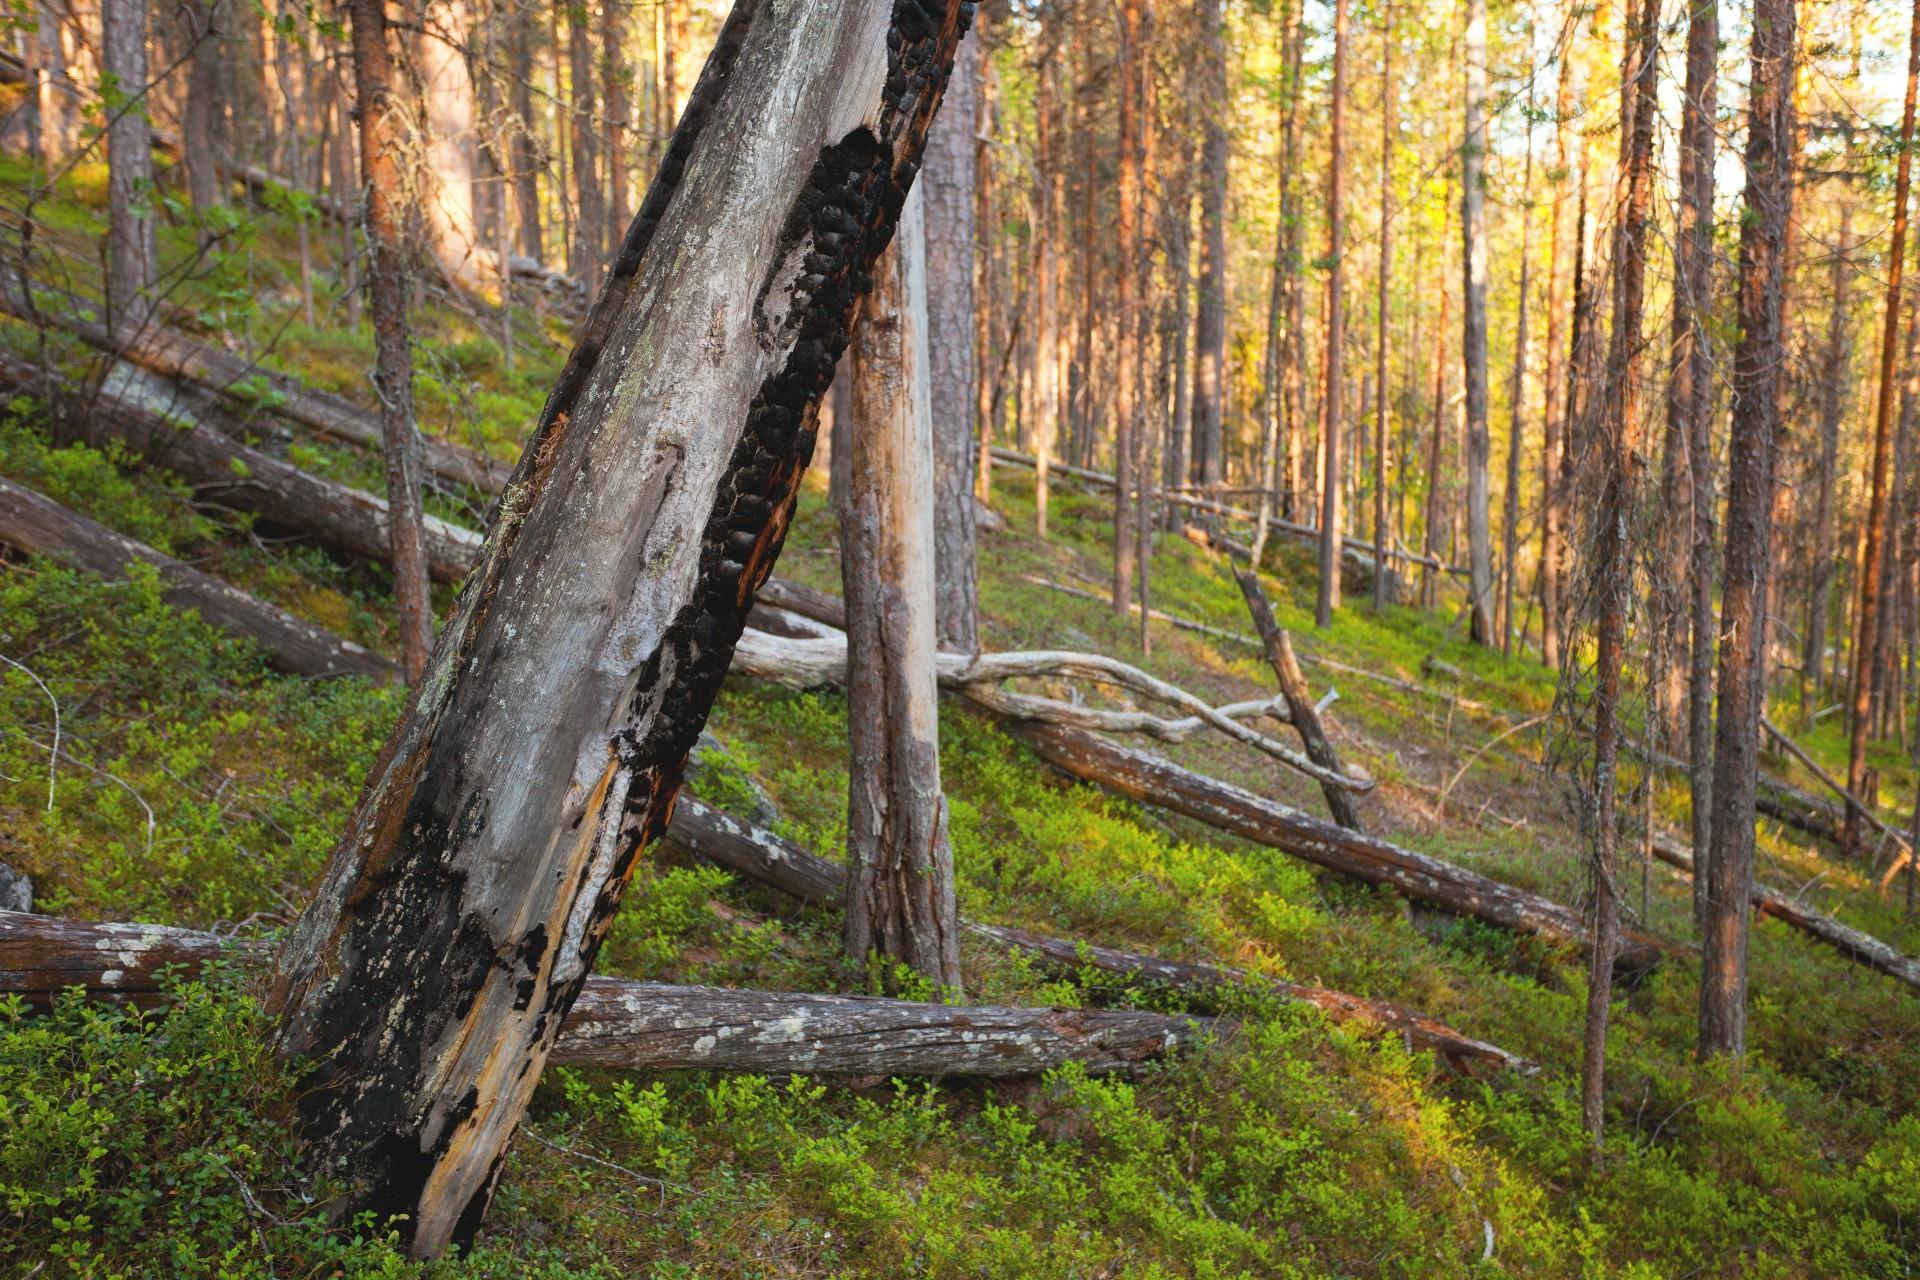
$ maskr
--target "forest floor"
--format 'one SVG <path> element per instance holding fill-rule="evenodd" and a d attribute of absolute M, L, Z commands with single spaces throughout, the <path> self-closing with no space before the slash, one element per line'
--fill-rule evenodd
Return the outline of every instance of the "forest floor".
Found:
<path fill-rule="evenodd" d="M 424 1270 L 433 1275 L 865 1276 L 1906 1276 L 1920 1267 L 1920 1006 L 1913 993 L 1766 919 L 1753 931 L 1752 1052 L 1740 1073 L 1693 1061 L 1697 965 L 1674 958 L 1620 996 L 1609 1042 L 1605 1164 L 1589 1158 L 1576 1095 L 1585 972 L 1581 957 L 1320 875 L 1296 859 L 1058 778 L 991 720 L 950 698 L 940 728 L 961 908 L 969 917 L 1187 960 L 1216 962 L 1403 1003 L 1542 1064 L 1540 1074 L 1458 1077 L 1397 1041 L 1249 991 L 1223 997 L 1233 1028 L 1197 1052 L 1118 1080 L 1063 1069 L 1038 1082 L 836 1081 L 557 1069 L 547 1072 L 475 1254 Z M 41 912 L 266 934 L 296 914 L 401 703 L 391 688 L 272 676 L 252 649 L 163 604 L 151 577 L 107 584 L 41 560 L 0 563 L 0 858 L 34 878 Z M 238 974 L 182 984 L 171 1010 L 137 1015 L 68 1003 L 48 1017 L 0 1003 L 0 1254 L 17 1275 L 412 1275 L 375 1223 L 348 1237 L 323 1231 L 287 1128 L 288 1083 L 263 1048 L 263 1018 Z M 1313 573 L 1304 546 L 1282 540 L 1265 566 L 1267 591 L 1303 653 L 1427 688 L 1420 694 L 1308 663 L 1341 753 L 1380 781 L 1359 807 L 1370 831 L 1573 904 L 1582 898 L 1578 733 L 1555 715 L 1556 673 L 1470 646 L 1442 610 L 1372 609 L 1360 587 L 1329 631 L 1311 628 Z M 376 648 L 391 639 L 387 577 L 200 501 L 164 473 L 74 439 L 74 412 L 16 399 L 0 419 L 0 473 Z M 1143 656 L 1136 623 L 1031 579 L 1101 590 L 1109 572 L 1110 497 L 1056 487 L 1049 539 L 1035 537 L 1032 476 L 999 470 L 991 500 L 1007 527 L 980 537 L 982 633 L 986 647 L 1091 649 L 1132 661 L 1217 703 L 1272 695 L 1273 679 L 1258 648 L 1155 623 Z M 599 960 L 605 974 L 785 990 L 843 990 L 838 920 L 704 865 L 646 857 Z M 279 213 L 249 219 L 174 303 L 202 335 L 364 401 L 372 338 L 345 323 L 328 236 L 312 245 L 321 315 L 300 322 L 294 235 Z M 827 858 L 841 856 L 847 793 L 845 699 L 731 679 L 709 722 L 720 742 L 695 790 L 725 808 L 771 805 L 779 831 Z M 511 458 L 566 350 L 560 320 L 524 312 L 515 372 L 507 374 L 488 314 L 434 296 L 416 324 L 426 426 Z M 1760 877 L 1912 953 L 1920 931 L 1866 867 L 1763 822 Z M 1117 988 L 1104 974 L 1053 974 L 980 945 L 964 954 L 970 1000 L 1218 1012 L 1177 991 Z M 1227 559 L 1167 533 L 1150 560 L 1154 606 L 1234 633 L 1252 631 Z M 88 292 L 101 179 L 79 170 L 39 206 L 44 249 Z M 1157 751 L 1307 811 L 1325 813 L 1316 784 L 1206 734 Z M 1690 936 L 1687 883 L 1630 851 L 1622 866 L 1626 905 L 1655 933 Z M 838 592 L 834 523 L 810 480 L 778 572 Z M 261 442 L 308 467 L 378 489 L 377 460 L 289 433 L 261 406 Z M 1783 688 L 1775 717 L 1833 770 L 1844 762 L 1836 716 L 1809 727 Z M 1629 807 L 1684 836 L 1686 789 L 1670 775 Z M 1889 752 L 1881 794 L 1911 796 L 1912 771 Z M 485 502 L 448 494 L 437 509 L 477 524 Z M 39 335 L 9 321 L 0 340 L 37 352 Z M 1786 757 L 1767 757 L 1771 773 L 1817 789 Z M 83 351 L 55 341 L 53 360 L 79 370 Z M 163 243 L 176 261 L 193 249 L 175 227 Z"/>

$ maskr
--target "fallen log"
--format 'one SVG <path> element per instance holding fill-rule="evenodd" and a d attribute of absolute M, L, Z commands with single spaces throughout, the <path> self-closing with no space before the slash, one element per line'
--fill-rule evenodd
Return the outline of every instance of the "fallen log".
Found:
<path fill-rule="evenodd" d="M 1277 711 L 1274 700 L 1255 700 L 1216 709 L 1190 693 L 1129 665 L 1103 655 L 1062 651 L 936 655 L 940 687 L 955 690 L 1010 719 L 1024 722 L 1067 723 L 1079 728 L 1148 733 L 1168 741 L 1182 741 L 1204 725 L 1267 754 L 1331 788 L 1363 792 L 1373 788 L 1373 780 L 1326 767 L 1286 745 L 1246 727 L 1240 720 Z M 847 644 L 843 632 L 798 639 L 748 628 L 736 649 L 732 668 L 750 676 L 803 688 L 847 683 Z M 1175 706 L 1187 713 L 1187 720 L 1171 721 L 1135 712 L 1102 711 L 1047 698 L 1008 693 L 989 687 L 1009 678 L 1062 676 L 1115 685 Z"/>
<path fill-rule="evenodd" d="M 177 607 L 195 609 L 209 624 L 256 641 L 275 670 L 306 676 L 366 675 L 385 680 L 394 674 L 393 664 L 380 655 L 259 600 L 245 592 L 73 512 L 34 491 L 0 478 L 0 542 L 25 552 L 50 556 L 105 577 L 120 577 L 136 560 L 152 566 L 166 585 L 164 597 Z"/>
<path fill-rule="evenodd" d="M 54 306 L 29 305 L 12 283 L 0 285 L 0 310 L 31 323 L 51 322 L 99 350 L 115 355 L 161 376 L 191 381 L 246 409 L 264 408 L 319 435 L 378 451 L 383 443 L 378 417 L 343 397 L 306 386 L 302 381 L 202 343 L 172 329 L 151 324 L 130 342 L 118 344 L 103 326 L 82 314 L 96 305 L 69 294 L 36 289 L 36 300 L 45 297 Z M 490 496 L 502 493 L 513 466 L 451 442 L 422 435 L 422 460 L 429 473 L 447 482 L 469 485 Z"/>
<path fill-rule="evenodd" d="M 1069 970 L 1089 966 L 1106 973 L 1198 994 L 1240 984 L 1263 984 L 1284 998 L 1310 1002 L 1336 1021 L 1358 1021 L 1402 1034 L 1415 1050 L 1432 1050 L 1453 1070 L 1465 1072 L 1477 1065 L 1530 1073 L 1538 1068 L 1529 1061 L 1498 1047 L 1466 1036 L 1441 1022 L 1403 1006 L 1229 968 L 1175 961 L 1010 928 L 962 920 L 963 930 L 1003 948 L 1026 952 Z M 846 870 L 750 822 L 681 795 L 666 836 L 669 843 L 802 901 L 835 908 L 843 902 Z"/>
<path fill-rule="evenodd" d="M 1407 896 L 1440 909 L 1564 945 L 1583 946 L 1588 932 L 1578 912 L 1549 899 L 1475 872 L 1315 818 L 1232 785 L 1190 771 L 1165 760 L 1123 748 L 1078 731 L 1043 724 L 1020 725 L 1014 730 L 1034 747 L 1042 759 L 1073 778 L 1098 785 L 1368 883 L 1390 885 Z M 1648 969 L 1663 955 L 1684 951 L 1682 945 L 1630 928 L 1615 961 L 1626 970 Z"/>
<path fill-rule="evenodd" d="M 1762 725 L 1768 735 L 1808 770 L 1839 799 L 1845 809 L 1856 813 L 1884 837 L 1891 838 L 1905 850 L 1911 848 L 1911 837 L 1908 833 L 1897 830 L 1879 818 L 1872 808 L 1836 779 L 1807 752 L 1763 715 Z M 1844 840 L 1844 816 L 1840 822 L 1842 842 Z"/>
<path fill-rule="evenodd" d="M 1327 735 L 1299 667 L 1288 634 L 1278 626 L 1256 572 L 1242 572 L 1235 575 L 1290 711 L 1290 720 L 1301 737 L 1308 754 L 1315 763 L 1338 772 L 1343 771 L 1337 753 Z M 1358 832 L 1363 829 L 1353 799 L 1342 789 L 1322 788 L 1333 819 L 1347 829 Z"/>
<path fill-rule="evenodd" d="M 1920 991 L 1920 960 L 1905 955 L 1889 944 L 1803 904 L 1790 895 L 1755 881 L 1750 892 L 1754 913 L 1776 919 L 1830 947 L 1851 960 Z M 1656 835 L 1653 845 L 1656 857 L 1691 878 L 1696 871 L 1690 847 L 1668 836 Z"/>
<path fill-rule="evenodd" d="M 966 1076 L 1029 1076 L 1074 1061 L 1095 1072 L 1123 1071 L 1194 1045 L 1216 1027 L 1214 1020 L 1131 1011 L 940 1005 L 868 997 L 786 993 L 637 982 L 590 975 L 563 1024 L 552 1062 L 645 1071 L 695 1070 L 767 1074 Z M 16 995 L 42 1009 L 60 992 L 77 986 L 98 999 L 151 1006 L 163 1000 L 162 970 L 191 975 L 218 957 L 253 966 L 269 959 L 266 946 L 186 929 L 130 924 L 87 924 L 13 912 L 0 912 L 0 995 Z"/>
<path fill-rule="evenodd" d="M 108 384 L 89 394 L 86 424 L 95 433 L 111 436 L 153 465 L 165 467 L 195 489 L 197 495 L 231 509 L 252 513 L 352 555 L 384 563 L 391 553 L 386 499 L 317 476 L 246 445 L 183 408 L 170 414 L 141 401 L 127 384 Z M 482 535 L 429 514 L 424 521 L 431 575 L 440 582 L 459 582 L 478 560 Z M 0 350 L 0 387 L 44 396 L 79 398 L 80 391 L 63 382 L 47 388 L 33 363 Z"/>

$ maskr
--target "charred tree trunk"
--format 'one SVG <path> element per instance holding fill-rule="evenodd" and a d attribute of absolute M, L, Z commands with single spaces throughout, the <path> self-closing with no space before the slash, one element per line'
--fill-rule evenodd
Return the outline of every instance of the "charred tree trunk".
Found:
<path fill-rule="evenodd" d="M 847 962 L 858 972 L 877 959 L 903 964 L 957 999 L 961 983 L 952 857 L 940 780 L 934 603 L 933 434 L 928 363 L 927 278 L 919 196 L 910 197 L 892 244 L 873 269 L 874 286 L 855 329 L 853 347 L 853 433 L 849 491 L 840 518 L 849 661 L 850 790 L 847 845 L 851 876 L 845 932 Z"/>
<path fill-rule="evenodd" d="M 1612 955 L 1621 932 L 1615 875 L 1617 763 L 1621 735 L 1620 692 L 1632 571 L 1636 456 L 1640 442 L 1639 373 L 1644 304 L 1645 250 L 1651 200 L 1659 15 L 1659 0 L 1646 0 L 1630 13 L 1622 59 L 1620 193 L 1615 217 L 1613 326 L 1607 373 L 1606 408 L 1597 428 L 1604 433 L 1599 507 L 1595 523 L 1594 599 L 1598 615 L 1594 699 L 1592 926 L 1582 1079 L 1582 1115 L 1596 1160 L 1603 1149 L 1605 1047 L 1612 992 Z"/>
<path fill-rule="evenodd" d="M 385 680 L 393 667 L 381 656 L 262 602 L 232 586 L 64 508 L 36 492 L 0 478 L 0 543 L 29 553 L 50 556 L 104 577 L 121 577 L 134 561 L 151 565 L 166 585 L 164 596 L 173 606 L 195 609 L 205 621 L 232 634 L 244 636 L 259 646 L 274 669 L 304 676 L 368 675 Z"/>
<path fill-rule="evenodd" d="M 1475 643 L 1491 647 L 1495 642 L 1490 517 L 1490 457 L 1487 328 L 1487 234 L 1485 214 L 1484 159 L 1487 148 L 1487 17 L 1485 0 L 1468 0 L 1464 46 L 1466 71 L 1465 122 L 1462 148 L 1461 211 L 1463 262 L 1463 358 L 1465 394 L 1470 634 Z"/>
<path fill-rule="evenodd" d="M 411 1252 L 425 1257 L 474 1234 L 510 1139 L 619 901 L 639 849 L 664 828 L 685 757 L 718 689 L 753 595 L 777 556 L 811 447 L 817 409 L 871 262 L 893 230 L 969 9 L 963 4 L 815 3 L 737 6 L 726 23 L 649 194 L 502 502 L 486 552 L 311 904 L 284 944 L 270 998 L 283 1015 L 282 1052 L 312 1065 L 297 1096 L 313 1162 L 340 1180 L 339 1213 L 407 1214 L 398 1229 Z"/>
<path fill-rule="evenodd" d="M 1329 628 L 1341 602 L 1343 511 L 1342 436 L 1344 316 L 1343 243 L 1345 147 L 1346 61 L 1348 37 L 1348 0 L 1335 0 L 1332 102 L 1329 128 L 1330 162 L 1327 209 L 1329 270 L 1327 283 L 1325 369 L 1322 417 L 1322 450 L 1324 457 L 1322 481 L 1316 627 Z"/>
<path fill-rule="evenodd" d="M 111 87 L 106 104 L 109 220 L 107 278 L 108 326 L 117 339 L 128 340 L 144 327 L 151 311 L 149 293 L 157 277 L 157 251 L 153 215 L 156 204 L 148 111 L 147 8 L 143 0 L 101 0 L 101 70 Z"/>
<path fill-rule="evenodd" d="M 1698 1048 L 1703 1055 L 1741 1055 L 1745 1047 L 1748 921 L 1753 875 L 1755 796 L 1761 716 L 1764 708 L 1765 616 L 1769 579 L 1775 440 L 1779 417 L 1785 244 L 1792 195 L 1796 10 L 1792 0 L 1758 0 L 1754 20 L 1745 191 L 1739 258 L 1739 336 L 1733 372 L 1733 442 L 1729 449 L 1727 528 L 1719 638 L 1718 688 L 1711 824 L 1712 854 L 1707 860 Z"/>
<path fill-rule="evenodd" d="M 433 616 L 423 522 L 420 446 L 415 424 L 407 294 L 410 289 L 409 247 L 403 230 L 409 214 L 400 202 L 407 187 L 403 149 L 407 142 L 404 109 L 396 98 L 384 0 L 350 0 L 353 59 L 357 89 L 362 173 L 366 181 L 365 226 L 369 249 L 368 283 L 376 343 L 375 391 L 379 395 L 395 594 L 402 653 L 401 666 L 409 685 L 418 683 L 424 673 L 433 638 Z"/>
<path fill-rule="evenodd" d="M 1880 632 L 1883 622 L 1884 565 L 1887 560 L 1892 500 L 1893 409 L 1899 337 L 1901 283 L 1904 264 L 1917 92 L 1920 88 L 1920 0 L 1916 0 L 1912 17 L 1909 61 L 1888 265 L 1869 502 L 1865 532 L 1850 698 L 1850 728 L 1848 788 L 1855 796 L 1866 793 L 1867 748 L 1872 729 L 1873 689 Z M 1847 828 L 1850 839 L 1858 835 L 1858 824 L 1850 809 Z"/>
<path fill-rule="evenodd" d="M 977 36 L 962 43 L 948 87 L 946 106 L 931 129 L 923 171 L 927 326 L 924 335 L 931 361 L 924 369 L 931 387 L 933 469 L 934 608 L 941 648 L 970 652 L 980 649 L 976 558 L 974 405 L 975 399 L 973 253 L 974 231 L 974 122 L 979 43 Z"/>

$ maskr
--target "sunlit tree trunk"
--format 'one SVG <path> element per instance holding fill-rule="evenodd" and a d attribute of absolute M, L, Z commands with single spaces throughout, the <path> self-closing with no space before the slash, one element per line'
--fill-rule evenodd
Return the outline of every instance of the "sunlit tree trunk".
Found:
<path fill-rule="evenodd" d="M 1390 288 L 1392 273 L 1392 173 L 1398 88 L 1394 78 L 1393 52 L 1396 35 L 1393 4 L 1388 0 L 1383 13 L 1381 89 L 1382 104 L 1378 254 L 1375 380 L 1377 401 L 1374 457 L 1373 532 L 1376 551 L 1373 569 L 1373 604 L 1377 611 L 1387 603 L 1388 551 L 1391 544 L 1387 513 L 1388 447 L 1391 397 L 1388 392 L 1390 348 Z"/>
<path fill-rule="evenodd" d="M 1223 411 L 1227 289 L 1226 241 L 1228 158 L 1225 30 L 1220 0 L 1198 0 L 1195 13 L 1200 45 L 1197 96 L 1201 120 L 1200 244 L 1191 431 L 1192 475 L 1179 478 L 1183 484 L 1190 479 L 1211 488 L 1221 485 L 1223 474 Z M 1186 423 L 1176 423 L 1176 430 L 1186 430 Z"/>
<path fill-rule="evenodd" d="M 1348 0 L 1335 0 L 1332 100 L 1329 128 L 1330 162 L 1327 211 L 1328 230 L 1325 371 L 1322 418 L 1323 465 L 1316 624 L 1321 630 L 1329 627 L 1341 601 L 1343 511 L 1342 504 L 1341 414 L 1343 397 L 1343 248 L 1346 76 L 1348 29 Z"/>
<path fill-rule="evenodd" d="M 927 293 L 917 304 L 928 314 L 922 341 L 930 345 L 930 361 L 920 367 L 924 379 L 930 379 L 933 422 L 933 535 L 937 572 L 932 585 L 940 648 L 969 654 L 979 649 L 974 488 L 974 415 L 976 370 L 974 356 L 974 118 L 979 44 L 977 35 L 962 43 L 947 91 L 946 107 L 931 129 L 922 177 L 925 198 L 924 241 Z"/>
<path fill-rule="evenodd" d="M 1463 245 L 1463 357 L 1465 396 L 1470 635 L 1476 643 L 1490 646 L 1495 642 L 1490 517 L 1490 462 L 1487 321 L 1487 235 L 1485 214 L 1484 157 L 1488 147 L 1486 109 L 1487 85 L 1486 0 L 1467 0 L 1464 48 L 1466 69 L 1465 121 L 1462 151 L 1461 206 Z"/>
<path fill-rule="evenodd" d="M 101 0 L 101 65 L 106 84 L 105 99 L 109 214 L 107 281 L 108 323 L 117 340 L 128 341 L 146 324 L 151 308 L 149 293 L 157 277 L 157 251 L 153 217 L 159 199 L 154 187 L 148 107 L 147 8 L 142 0 Z"/>

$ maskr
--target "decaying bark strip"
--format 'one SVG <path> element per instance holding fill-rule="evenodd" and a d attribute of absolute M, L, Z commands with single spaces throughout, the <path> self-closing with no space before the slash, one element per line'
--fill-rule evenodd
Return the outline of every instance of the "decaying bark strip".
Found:
<path fill-rule="evenodd" d="M 302 1087 L 301 1121 L 317 1165 L 346 1189 L 335 1211 L 395 1217 L 409 1251 L 429 1257 L 478 1229 L 508 1142 L 622 894 L 639 849 L 664 829 L 686 756 L 704 722 L 754 598 L 782 545 L 825 391 L 872 261 L 892 233 L 971 5 L 959 0 L 813 0 L 781 6 L 742 0 L 733 10 L 502 502 L 483 556 L 317 893 L 281 951 L 271 998 L 284 1015 L 283 1052 L 315 1064 Z"/>
<path fill-rule="evenodd" d="M 166 585 L 165 598 L 177 607 L 195 609 L 207 623 L 257 642 L 273 669 L 303 676 L 367 675 L 384 680 L 396 674 L 394 665 L 380 655 L 270 605 L 237 588 L 69 510 L 34 491 L 0 477 L 0 543 L 33 554 L 46 555 L 107 578 L 120 578 L 134 561 L 151 565 Z"/>
<path fill-rule="evenodd" d="M 641 982 L 590 976 L 565 1019 L 550 1060 L 557 1064 L 653 1072 L 688 1070 L 818 1075 L 1003 1077 L 1033 1075 L 1073 1061 L 1093 1072 L 1123 1071 L 1194 1046 L 1216 1029 L 1215 1020 L 1138 1011 L 945 1005 L 866 997 L 775 992 Z M 59 993 L 78 986 L 92 998 L 149 1007 L 163 1001 L 162 969 L 190 977 L 218 957 L 248 965 L 267 961 L 264 945 L 193 930 L 139 924 L 92 924 L 0 911 L 0 995 L 18 995 L 42 1009 Z"/>
<path fill-rule="evenodd" d="M 1920 990 L 1920 959 L 1909 957 L 1887 943 L 1800 903 L 1795 897 L 1756 882 L 1752 886 L 1751 901 L 1755 914 L 1770 916 L 1833 948 L 1850 960 Z M 1668 837 L 1656 836 L 1653 847 L 1658 858 L 1692 878 L 1696 870 L 1691 848 Z"/>

